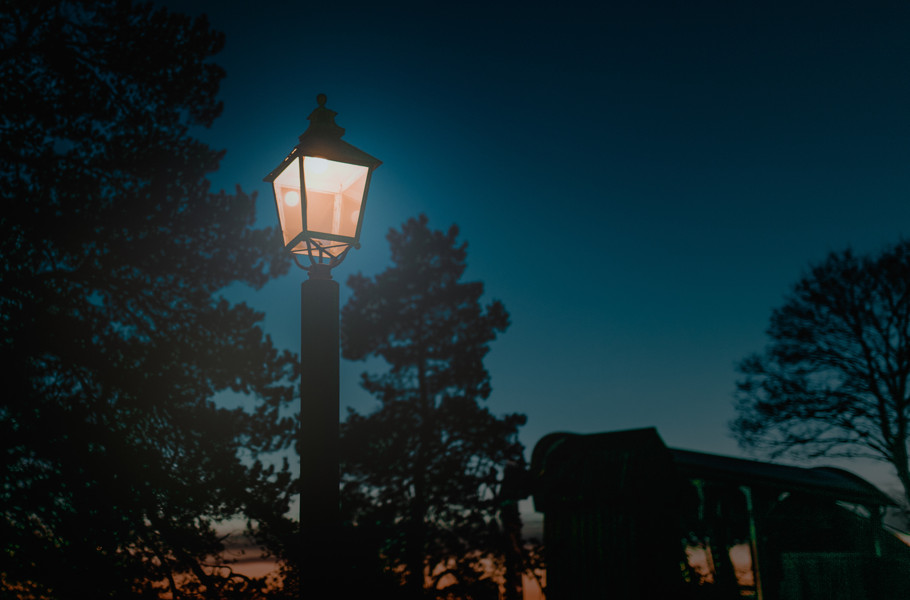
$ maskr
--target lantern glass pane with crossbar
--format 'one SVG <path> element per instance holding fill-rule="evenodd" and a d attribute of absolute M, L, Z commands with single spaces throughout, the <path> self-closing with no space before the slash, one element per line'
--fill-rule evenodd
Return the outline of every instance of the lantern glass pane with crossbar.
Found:
<path fill-rule="evenodd" d="M 350 248 L 358 245 L 365 205 L 372 172 L 381 162 L 340 139 L 345 131 L 334 123 L 335 112 L 324 107 L 325 96 L 321 94 L 318 98 L 319 106 L 310 116 L 310 127 L 300 137 L 300 142 L 285 159 L 265 180 L 272 183 L 285 247 L 293 253 L 307 255 L 316 262 L 339 261 Z"/>

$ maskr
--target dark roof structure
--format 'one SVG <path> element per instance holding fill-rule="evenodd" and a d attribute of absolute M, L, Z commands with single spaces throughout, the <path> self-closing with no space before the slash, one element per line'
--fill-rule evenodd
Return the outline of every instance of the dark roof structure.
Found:
<path fill-rule="evenodd" d="M 778 488 L 782 492 L 802 492 L 860 505 L 893 506 L 895 502 L 873 485 L 849 471 L 832 467 L 805 468 L 671 448 L 670 452 L 679 473 L 690 478 L 702 478 L 739 485 L 749 485 L 770 489 Z"/>
<path fill-rule="evenodd" d="M 583 481 L 591 479 L 593 465 L 618 452 L 638 451 L 649 447 L 652 456 L 668 452 L 676 474 L 689 479 L 704 479 L 736 485 L 745 485 L 771 491 L 807 493 L 813 495 L 866 506 L 896 506 L 895 502 L 875 486 L 849 471 L 832 467 L 818 467 L 810 468 L 793 466 L 665 447 L 655 428 L 638 429 L 592 434 L 554 433 L 543 437 L 535 448 L 532 457 L 532 472 L 544 483 L 559 471 L 560 479 Z"/>

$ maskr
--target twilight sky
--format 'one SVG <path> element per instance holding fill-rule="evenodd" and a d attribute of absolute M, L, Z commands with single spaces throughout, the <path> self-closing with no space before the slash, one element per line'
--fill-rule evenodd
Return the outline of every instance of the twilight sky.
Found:
<path fill-rule="evenodd" d="M 520 436 L 529 453 L 540 437 L 552 431 L 594 432 L 654 426 L 670 447 L 744 456 L 728 433 L 738 359 L 763 348 L 769 315 L 809 264 L 849 245 L 862 252 L 873 251 L 910 233 L 910 5 L 898 1 L 870 7 L 836 0 L 803 8 L 792 2 L 610 2 L 596 10 L 591 3 L 418 3 L 407 7 L 374 2 L 169 2 L 190 15 L 204 12 L 228 40 L 217 60 L 229 73 L 222 87 L 225 114 L 200 138 L 228 151 L 213 186 L 258 191 L 261 224 L 276 223 L 270 188 L 262 180 L 295 144 L 319 93 L 326 94 L 348 141 L 385 162 L 373 177 L 361 244 L 333 274 L 342 285 L 352 273 L 376 274 L 388 265 L 387 230 L 422 212 L 436 229 L 456 223 L 469 246 L 467 279 L 484 281 L 488 298 L 501 299 L 511 314 L 512 326 L 494 345 L 486 363 L 493 377 L 492 411 L 525 413 L 529 419 Z M 306 274 L 298 270 L 256 292 L 231 290 L 266 313 L 266 326 L 280 346 L 299 349 L 299 284 Z M 368 412 L 376 403 L 356 385 L 363 363 L 342 362 L 342 405 Z M 852 467 L 887 489 L 889 479 Z"/>

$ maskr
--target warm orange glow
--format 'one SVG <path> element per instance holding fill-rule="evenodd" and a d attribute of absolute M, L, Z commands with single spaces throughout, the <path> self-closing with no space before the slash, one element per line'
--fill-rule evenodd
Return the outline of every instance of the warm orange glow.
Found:
<path fill-rule="evenodd" d="M 328 168 L 328 160 L 318 157 L 305 157 L 305 163 L 304 163 L 306 175 L 308 178 L 312 175 L 316 175 L 324 173 Z"/>
<path fill-rule="evenodd" d="M 369 168 L 316 157 L 303 157 L 303 183 L 300 176 L 300 157 L 288 162 L 273 181 L 274 190 L 278 205 L 279 218 L 285 245 L 289 244 L 303 232 L 303 210 L 305 204 L 307 232 L 312 239 L 324 240 L 327 236 L 356 237 Z M 305 251 L 306 245 L 299 243 L 292 250 L 298 252 Z M 339 244 L 337 242 L 321 243 L 325 247 Z M 306 202 L 300 202 L 304 193 Z"/>
<path fill-rule="evenodd" d="M 296 207 L 300 200 L 300 196 L 298 191 L 289 189 L 284 192 L 284 200 L 285 204 L 289 207 Z"/>
<path fill-rule="evenodd" d="M 304 178 L 306 185 L 307 211 L 307 225 L 309 231 L 349 237 L 355 237 L 368 171 L 367 167 L 349 164 L 316 157 L 304 157 Z"/>
<path fill-rule="evenodd" d="M 273 184 L 278 209 L 279 219 L 285 245 L 289 244 L 292 240 L 302 232 L 302 216 L 300 199 L 301 187 L 299 167 L 299 159 L 295 159 L 286 165 L 283 171 L 274 179 Z"/>
<path fill-rule="evenodd" d="M 442 597 L 447 597 L 445 592 L 449 587 L 458 583 L 458 579 L 455 575 L 448 571 L 454 567 L 451 560 L 446 563 L 439 563 L 433 569 L 425 568 L 425 581 L 427 588 L 435 590 L 438 595 L 441 591 Z M 545 595 L 543 588 L 546 584 L 546 571 L 533 573 L 525 572 L 521 573 L 522 587 L 522 600 L 545 600 Z M 504 591 L 504 581 L 501 566 L 497 566 L 490 557 L 479 557 L 479 563 L 484 567 L 487 577 L 498 584 L 501 592 Z"/>
<path fill-rule="evenodd" d="M 754 572 L 752 568 L 752 561 L 751 550 L 747 544 L 738 544 L 731 547 L 729 551 L 731 561 L 734 567 L 737 581 L 741 587 L 751 588 L 755 585 L 754 576 Z"/>
<path fill-rule="evenodd" d="M 743 589 L 750 589 L 754 587 L 754 575 L 752 567 L 751 551 L 748 545 L 742 543 L 730 547 L 728 551 L 728 557 L 733 566 L 738 585 Z M 698 585 L 711 584 L 715 583 L 715 575 L 713 563 L 710 556 L 710 552 L 704 547 L 689 545 L 685 549 L 688 564 L 698 578 Z"/>

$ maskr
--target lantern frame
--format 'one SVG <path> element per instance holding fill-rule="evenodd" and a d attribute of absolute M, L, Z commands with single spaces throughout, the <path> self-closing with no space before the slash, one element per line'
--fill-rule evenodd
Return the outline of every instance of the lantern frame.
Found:
<path fill-rule="evenodd" d="M 308 117 L 310 123 L 306 131 L 300 135 L 298 143 L 278 166 L 265 177 L 264 181 L 272 184 L 276 208 L 286 248 L 295 255 L 308 255 L 312 266 L 326 264 L 331 268 L 342 261 L 351 247 L 358 247 L 372 174 L 381 161 L 341 139 L 346 130 L 335 123 L 336 112 L 325 107 L 326 96 L 320 93 L 317 97 L 318 106 Z M 328 167 L 337 171 L 347 170 L 349 177 L 357 177 L 353 187 L 358 188 L 359 178 L 363 179 L 362 193 L 354 189 L 355 196 L 336 193 L 333 201 L 321 199 L 321 203 L 333 202 L 335 215 L 332 227 L 337 231 L 323 231 L 316 228 L 316 224 L 308 221 L 308 210 L 316 205 L 317 194 L 328 195 L 325 191 L 314 187 L 319 176 L 312 174 L 309 188 L 307 182 L 307 159 L 324 159 Z M 341 203 L 346 200 L 350 204 L 359 206 L 352 236 L 337 232 Z M 285 204 L 284 198 L 289 191 L 295 191 L 300 195 L 298 204 Z M 283 177 L 285 184 L 278 179 Z"/>

